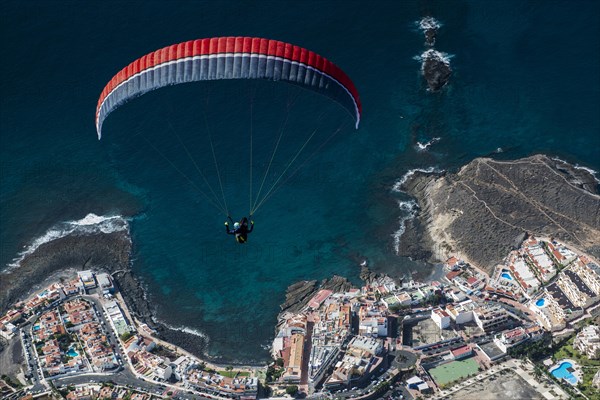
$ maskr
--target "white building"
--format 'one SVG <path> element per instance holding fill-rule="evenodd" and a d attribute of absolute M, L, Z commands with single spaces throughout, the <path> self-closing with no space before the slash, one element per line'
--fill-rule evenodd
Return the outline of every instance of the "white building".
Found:
<path fill-rule="evenodd" d="M 451 319 L 449 314 L 445 311 L 438 307 L 438 308 L 433 309 L 431 313 L 431 317 L 432 319 L 440 329 L 445 329 L 449 327 L 450 325 L 450 321 Z"/>
<path fill-rule="evenodd" d="M 514 262 L 509 268 L 521 286 L 524 291 L 528 294 L 532 294 L 538 290 L 540 283 L 535 274 L 531 270 L 529 266 L 522 257 L 518 257 Z"/>
<path fill-rule="evenodd" d="M 80 280 L 82 284 L 85 289 L 95 288 L 96 286 L 96 282 L 94 277 L 94 273 L 90 270 L 84 270 L 86 271 L 81 271 L 77 273 Z"/>
<path fill-rule="evenodd" d="M 534 263 L 538 267 L 544 281 L 549 279 L 556 274 L 556 270 L 553 261 L 549 258 L 541 244 L 537 244 L 528 246 L 527 250 L 529 254 L 531 259 Z"/>
<path fill-rule="evenodd" d="M 379 339 L 357 336 L 350 341 L 348 348 L 352 347 L 359 350 L 363 350 L 368 352 L 374 355 L 378 355 L 382 352 L 383 348 L 383 341 Z"/>
<path fill-rule="evenodd" d="M 361 320 L 359 326 L 359 334 L 361 335 L 375 337 L 386 337 L 388 333 L 388 321 L 386 317 L 369 317 Z"/>
<path fill-rule="evenodd" d="M 108 292 L 112 292 L 114 289 L 112 281 L 109 274 L 105 273 L 99 273 L 101 274 L 96 274 L 96 279 L 99 287 L 104 291 Z"/>
<path fill-rule="evenodd" d="M 483 330 L 487 332 L 494 330 L 508 320 L 509 316 L 505 309 L 501 307 L 496 305 L 497 306 L 484 306 L 479 308 L 474 311 L 474 319 L 478 326 Z"/>
<path fill-rule="evenodd" d="M 472 300 L 468 300 L 461 303 L 454 305 L 447 305 L 445 310 L 456 324 L 463 324 L 468 322 L 473 321 L 474 317 L 473 311 L 477 306 Z"/>
<path fill-rule="evenodd" d="M 431 391 L 429 385 L 420 378 L 416 376 L 414 376 L 406 380 L 407 387 L 411 389 L 417 390 L 422 393 L 427 393 Z"/>
<path fill-rule="evenodd" d="M 121 335 L 126 332 L 130 332 L 131 328 L 128 324 L 117 302 L 113 300 L 105 303 L 104 307 L 112 323 L 117 331 L 119 335 Z"/>
<path fill-rule="evenodd" d="M 508 330 L 503 332 L 494 339 L 495 344 L 504 352 L 506 353 L 508 349 L 521 343 L 529 339 L 529 335 L 525 328 L 519 327 L 514 329 Z"/>
<path fill-rule="evenodd" d="M 600 358 L 600 327 L 596 325 L 590 325 L 585 327 L 578 333 L 574 342 L 574 347 L 582 353 L 587 355 L 588 358 L 592 359 L 596 359 Z"/>

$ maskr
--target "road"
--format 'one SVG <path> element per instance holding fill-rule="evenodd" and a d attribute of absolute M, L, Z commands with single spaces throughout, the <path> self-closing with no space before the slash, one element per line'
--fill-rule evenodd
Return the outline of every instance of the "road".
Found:
<path fill-rule="evenodd" d="M 173 392 L 171 397 L 175 399 L 209 399 L 208 397 L 204 397 L 197 394 L 191 394 L 186 392 L 182 389 L 178 391 L 157 383 L 153 383 L 137 378 L 130 370 L 126 369 L 115 374 L 105 375 L 107 374 L 89 374 L 69 376 L 56 379 L 53 381 L 55 386 L 60 389 L 69 385 L 74 385 L 94 383 L 105 382 L 110 382 L 137 390 L 161 396 L 166 396 L 169 391 Z"/>
<path fill-rule="evenodd" d="M 23 346 L 23 351 L 25 355 L 27 366 L 31 371 L 31 380 L 33 384 L 31 391 L 35 393 L 43 391 L 47 389 L 47 387 L 44 383 L 44 379 L 37 360 L 34 347 L 31 341 L 31 337 L 30 333 L 31 329 L 31 322 L 27 322 L 21 329 L 20 333 L 22 346 Z"/>

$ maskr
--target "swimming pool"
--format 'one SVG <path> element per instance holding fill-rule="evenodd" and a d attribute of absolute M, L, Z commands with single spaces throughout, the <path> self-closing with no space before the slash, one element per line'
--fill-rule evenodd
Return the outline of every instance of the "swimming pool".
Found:
<path fill-rule="evenodd" d="M 556 367 L 550 371 L 553 376 L 560 379 L 564 379 L 570 383 L 570 384 L 575 386 L 578 382 L 578 378 L 569 371 L 569 369 L 572 369 L 573 365 L 572 363 L 567 361 L 562 361 L 558 367 Z"/>
<path fill-rule="evenodd" d="M 509 273 L 503 272 L 501 275 L 501 277 L 506 279 L 511 280 L 513 279 L 511 275 Z"/>
<path fill-rule="evenodd" d="M 75 357 L 79 355 L 72 347 L 70 347 L 67 352 L 66 354 L 71 357 Z"/>
<path fill-rule="evenodd" d="M 33 325 L 33 331 L 36 331 L 40 330 L 40 326 L 39 325 L 35 325 L 34 327 Z"/>
<path fill-rule="evenodd" d="M 535 303 L 536 306 L 541 308 L 545 306 L 545 299 L 543 298 L 539 298 L 541 299 L 538 299 Z"/>

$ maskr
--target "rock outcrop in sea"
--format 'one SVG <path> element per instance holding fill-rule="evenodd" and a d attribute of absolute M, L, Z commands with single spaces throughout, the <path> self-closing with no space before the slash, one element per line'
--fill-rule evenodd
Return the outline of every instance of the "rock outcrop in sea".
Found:
<path fill-rule="evenodd" d="M 425 37 L 425 45 L 432 48 L 435 44 L 437 32 L 441 25 L 436 19 L 430 16 L 426 16 L 421 19 L 418 23 L 420 29 L 423 33 Z"/>
<path fill-rule="evenodd" d="M 429 90 L 434 92 L 440 90 L 449 82 L 452 71 L 449 60 L 447 55 L 433 49 L 429 49 L 421 55 L 422 64 L 421 69 L 423 75 L 427 82 Z"/>
<path fill-rule="evenodd" d="M 433 46 L 435 45 L 438 29 L 442 26 L 436 19 L 430 16 L 426 16 L 416 23 L 425 36 L 425 46 L 428 48 L 417 58 L 421 63 L 421 72 L 427 83 L 429 91 L 435 92 L 440 90 L 449 82 L 452 72 L 450 65 L 450 59 L 448 55 L 442 52 L 435 50 Z"/>
<path fill-rule="evenodd" d="M 538 236 L 555 237 L 595 256 L 600 258 L 600 197 L 598 193 L 598 181 L 589 171 L 543 155 L 536 155 L 513 161 L 499 161 L 488 158 L 478 158 L 463 167 L 456 173 L 433 176 L 425 173 L 416 173 L 403 183 L 403 189 L 416 198 L 421 211 L 416 219 L 409 221 L 399 249 L 400 255 L 436 262 L 443 261 L 450 254 L 457 254 L 488 271 L 496 265 L 530 233 Z"/>

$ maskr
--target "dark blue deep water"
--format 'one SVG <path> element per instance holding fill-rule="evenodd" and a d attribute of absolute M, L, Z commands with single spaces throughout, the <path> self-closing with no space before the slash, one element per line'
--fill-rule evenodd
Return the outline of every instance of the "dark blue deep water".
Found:
<path fill-rule="evenodd" d="M 82 219 L 86 214 L 131 216 L 135 253 L 134 269 L 157 305 L 157 318 L 171 325 L 205 333 L 210 339 L 208 354 L 230 360 L 265 360 L 277 312 L 287 286 L 300 279 L 322 279 L 338 273 L 357 281 L 358 261 L 367 256 L 374 269 L 399 274 L 416 271 L 426 276 L 430 267 L 394 255 L 392 236 L 404 214 L 389 187 L 409 169 L 433 167 L 452 171 L 478 156 L 516 158 L 542 152 L 600 171 L 600 4 L 596 1 L 399 1 L 211 2 L 189 1 L 152 2 L 0 1 L 0 36 L 3 60 L 0 70 L 0 265 L 9 264 L 23 247 L 61 221 Z M 163 46 L 191 39 L 229 35 L 249 35 L 278 39 L 310 48 L 340 65 L 352 77 L 362 97 L 364 112 L 360 130 L 353 131 L 351 117 L 325 99 L 284 85 L 239 83 L 196 84 L 153 92 L 119 109 L 105 121 L 103 141 L 97 141 L 94 124 L 95 103 L 105 83 L 122 67 L 134 59 Z M 207 133 L 211 133 L 223 176 L 224 191 L 234 218 L 245 214 L 249 206 L 248 138 L 251 102 L 253 107 L 255 194 L 278 131 L 289 112 L 284 139 L 266 182 L 272 184 L 311 129 L 320 128 L 300 159 L 314 155 L 256 214 L 256 230 L 244 248 L 223 233 L 223 218 L 186 179 L 203 184 L 181 141 L 220 195 Z M 454 72 L 450 85 L 440 93 L 427 93 L 415 57 L 424 51 L 424 38 L 414 23 L 427 14 L 442 22 L 435 48 L 449 54 Z M 416 144 L 440 137 L 427 151 L 417 151 Z M 320 147 L 339 126 L 343 130 Z"/>

